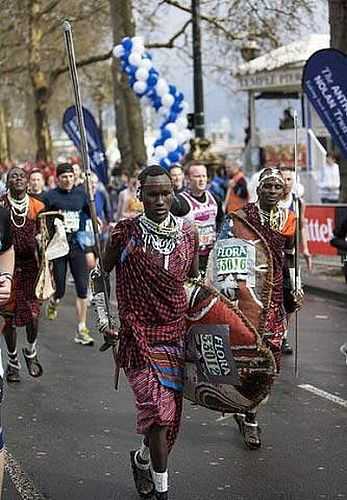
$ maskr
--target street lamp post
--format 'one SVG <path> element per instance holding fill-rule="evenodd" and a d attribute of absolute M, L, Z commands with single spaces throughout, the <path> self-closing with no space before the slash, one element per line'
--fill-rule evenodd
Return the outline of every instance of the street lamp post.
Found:
<path fill-rule="evenodd" d="M 194 126 L 196 138 L 205 138 L 204 110 L 204 101 L 203 82 L 202 65 L 201 42 L 200 22 L 201 18 L 200 11 L 200 0 L 192 0 L 191 6 L 192 12 L 193 51 L 193 70 L 194 92 Z"/>

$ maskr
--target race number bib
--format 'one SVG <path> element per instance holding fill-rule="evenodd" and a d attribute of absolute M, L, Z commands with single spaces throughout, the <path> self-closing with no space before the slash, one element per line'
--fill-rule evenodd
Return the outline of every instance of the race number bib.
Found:
<path fill-rule="evenodd" d="M 225 246 L 217 248 L 216 262 L 218 275 L 228 274 L 233 273 L 240 274 L 247 273 L 248 267 L 248 249 L 246 246 L 236 245 L 230 246 Z"/>
<path fill-rule="evenodd" d="M 64 219 L 64 225 L 66 232 L 70 233 L 78 231 L 80 226 L 80 220 L 79 211 L 63 211 Z"/>
<path fill-rule="evenodd" d="M 199 380 L 207 380 L 211 383 L 239 385 L 239 379 L 238 371 L 232 354 L 229 337 L 229 325 L 197 325 L 191 327 L 189 331 L 189 335 L 193 335 L 195 346 L 195 354 L 198 376 Z"/>
<path fill-rule="evenodd" d="M 199 240 L 199 245 L 200 247 L 204 247 L 213 246 L 214 243 L 216 238 L 215 228 L 214 225 L 205 225 L 201 226 L 202 225 L 198 226 Z"/>

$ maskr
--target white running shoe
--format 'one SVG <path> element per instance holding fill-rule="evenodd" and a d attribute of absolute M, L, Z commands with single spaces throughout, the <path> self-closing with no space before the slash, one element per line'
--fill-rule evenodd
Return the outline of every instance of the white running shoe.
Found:
<path fill-rule="evenodd" d="M 89 330 L 88 328 L 84 328 L 79 331 L 77 331 L 77 332 L 74 339 L 75 343 L 78 343 L 84 345 L 92 345 L 94 344 L 94 340 L 89 334 Z"/>

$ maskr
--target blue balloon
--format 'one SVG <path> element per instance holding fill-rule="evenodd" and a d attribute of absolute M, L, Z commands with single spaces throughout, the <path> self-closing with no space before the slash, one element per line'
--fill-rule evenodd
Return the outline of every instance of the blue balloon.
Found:
<path fill-rule="evenodd" d="M 166 140 L 172 137 L 172 135 L 170 131 L 166 129 L 163 129 L 161 132 L 161 138 L 165 143 L 165 139 Z"/>
<path fill-rule="evenodd" d="M 176 121 L 177 119 L 177 112 L 176 114 L 173 110 L 169 115 L 167 119 L 167 123 L 171 123 Z"/>
<path fill-rule="evenodd" d="M 152 60 L 152 55 L 150 53 L 146 52 L 145 52 L 143 56 L 145 58 Z"/>
<path fill-rule="evenodd" d="M 164 159 L 160 160 L 160 166 L 163 168 L 168 170 L 170 168 L 171 164 L 170 160 L 167 159 L 169 158 L 162 158 Z"/>
<path fill-rule="evenodd" d="M 163 145 L 164 141 L 160 138 L 155 141 L 153 146 L 154 146 L 155 149 L 158 145 L 159 146 Z"/>
<path fill-rule="evenodd" d="M 158 97 L 153 100 L 153 105 L 156 111 L 160 110 L 159 109 L 162 105 L 162 103 L 160 97 Z"/>
<path fill-rule="evenodd" d="M 128 37 L 127 37 L 123 39 L 121 44 L 125 50 L 130 52 L 132 48 L 133 44 L 131 39 Z"/>
<path fill-rule="evenodd" d="M 173 95 L 174 96 L 176 95 L 177 89 L 175 85 L 169 85 L 169 93 Z"/>
<path fill-rule="evenodd" d="M 171 108 L 171 112 L 178 114 L 182 111 L 182 109 L 179 103 L 174 103 Z"/>
<path fill-rule="evenodd" d="M 176 101 L 179 103 L 183 101 L 184 99 L 184 94 L 182 92 L 178 92 L 176 96 Z"/>
<path fill-rule="evenodd" d="M 128 77 L 128 82 L 130 86 L 133 86 L 136 81 L 136 79 L 134 75 L 129 74 Z"/>
<path fill-rule="evenodd" d="M 178 162 L 180 158 L 180 153 L 179 155 L 178 149 L 174 151 L 169 153 L 168 156 L 169 160 L 173 163 L 177 163 Z"/>
<path fill-rule="evenodd" d="M 130 65 L 130 64 L 125 67 L 125 72 L 130 75 L 135 75 L 136 71 L 137 71 L 137 67 L 133 65 Z"/>
<path fill-rule="evenodd" d="M 152 74 L 150 74 L 147 80 L 147 85 L 151 88 L 155 87 L 158 81 L 158 77 L 156 75 Z"/>
<path fill-rule="evenodd" d="M 183 146 L 181 144 L 177 149 L 178 153 L 179 151 L 180 156 L 184 156 L 185 154 L 185 150 Z"/>

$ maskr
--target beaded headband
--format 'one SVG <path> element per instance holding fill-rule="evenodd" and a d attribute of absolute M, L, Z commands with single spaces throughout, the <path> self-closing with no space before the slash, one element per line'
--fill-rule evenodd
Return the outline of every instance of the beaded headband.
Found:
<path fill-rule="evenodd" d="M 258 187 L 260 187 L 268 180 L 273 178 L 280 182 L 283 186 L 285 185 L 285 181 L 279 169 L 269 169 L 268 173 L 264 171 L 263 175 L 260 176 L 258 184 Z"/>

